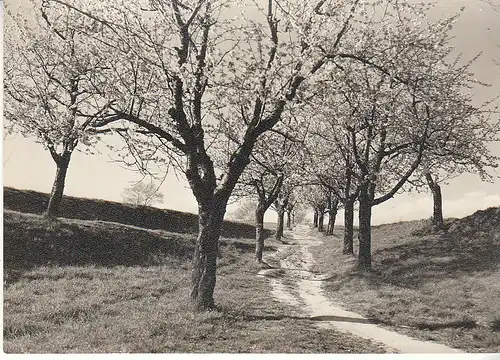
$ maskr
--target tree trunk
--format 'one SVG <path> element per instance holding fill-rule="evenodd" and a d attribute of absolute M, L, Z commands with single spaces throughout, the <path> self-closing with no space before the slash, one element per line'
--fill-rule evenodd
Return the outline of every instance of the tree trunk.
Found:
<path fill-rule="evenodd" d="M 290 230 L 292 229 L 292 220 L 291 211 L 286 211 L 287 219 L 286 218 L 287 229 Z"/>
<path fill-rule="evenodd" d="M 360 187 L 359 202 L 359 232 L 358 237 L 359 243 L 358 264 L 358 268 L 362 270 L 371 270 L 371 223 L 372 201 L 370 197 L 367 184 Z"/>
<path fill-rule="evenodd" d="M 264 246 L 264 217 L 265 211 L 261 205 L 259 204 L 255 212 L 256 230 L 256 242 L 255 259 L 258 263 L 262 263 L 262 259 Z"/>
<path fill-rule="evenodd" d="M 275 237 L 277 241 L 281 241 L 283 236 L 284 228 L 284 213 L 285 213 L 284 209 L 277 209 L 278 215 L 278 220 L 277 225 L 276 236 Z"/>
<path fill-rule="evenodd" d="M 441 189 L 439 184 L 435 182 L 430 173 L 427 173 L 425 176 L 433 196 L 433 209 L 432 224 L 435 229 L 442 229 L 444 225 L 443 213 L 442 208 L 442 196 Z"/>
<path fill-rule="evenodd" d="M 318 231 L 320 232 L 324 232 L 324 210 L 320 211 L 319 210 L 318 219 Z"/>
<path fill-rule="evenodd" d="M 435 188 L 432 190 L 434 206 L 433 207 L 433 214 L 432 223 L 435 228 L 439 229 L 443 228 L 444 224 L 442 205 L 442 195 L 440 185 L 436 184 Z"/>
<path fill-rule="evenodd" d="M 255 182 L 255 189 L 259 197 L 258 204 L 255 211 L 256 231 L 256 242 L 255 259 L 258 263 L 262 263 L 262 258 L 264 247 L 264 217 L 265 213 L 271 204 L 275 203 L 278 209 L 280 205 L 277 201 L 278 196 L 279 196 L 283 181 L 283 176 L 279 175 L 276 180 L 270 192 L 266 192 L 262 182 L 260 187 L 259 182 Z M 285 209 L 282 206 L 281 209 Z M 266 197 L 266 193 L 268 194 Z"/>
<path fill-rule="evenodd" d="M 344 233 L 343 250 L 343 254 L 354 254 L 353 250 L 354 222 L 354 200 L 350 199 L 345 200 L 344 217 Z"/>
<path fill-rule="evenodd" d="M 339 203 L 338 199 L 330 195 L 329 201 L 328 204 L 328 214 L 329 218 L 327 228 L 326 234 L 329 235 L 333 235 L 334 228 L 338 209 L 338 203 Z"/>
<path fill-rule="evenodd" d="M 314 227 L 318 227 L 318 212 L 315 208 L 314 212 L 313 221 L 313 225 Z"/>
<path fill-rule="evenodd" d="M 336 222 L 337 210 L 338 208 L 336 207 L 329 210 L 329 219 L 327 229 L 327 235 L 333 235 L 335 223 Z"/>
<path fill-rule="evenodd" d="M 62 199 L 64 191 L 66 177 L 70 159 L 71 155 L 70 153 L 63 154 L 56 163 L 57 167 L 55 179 L 53 185 L 51 192 L 49 202 L 45 214 L 48 217 L 55 217 L 59 216 L 60 206 Z"/>
<path fill-rule="evenodd" d="M 197 311 L 209 310 L 215 308 L 213 296 L 216 280 L 216 267 L 218 248 L 218 244 L 226 205 L 223 203 L 218 203 L 214 201 L 210 204 L 200 204 L 198 216 L 199 220 L 199 228 L 193 260 L 192 281 L 191 299 L 194 307 Z"/>

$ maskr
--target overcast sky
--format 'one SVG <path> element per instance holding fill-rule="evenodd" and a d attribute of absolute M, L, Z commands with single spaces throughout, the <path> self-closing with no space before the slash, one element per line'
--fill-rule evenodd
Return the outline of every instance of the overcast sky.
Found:
<path fill-rule="evenodd" d="M 494 65 L 493 59 L 500 59 L 500 14 L 494 12 L 480 0 L 438 0 L 439 13 L 450 14 L 465 6 L 465 10 L 454 32 L 456 36 L 454 42 L 458 52 L 462 52 L 465 58 L 470 58 L 482 51 L 482 55 L 473 68 L 477 79 L 489 83 L 490 87 L 477 89 L 475 100 L 480 102 L 500 94 L 500 67 Z M 141 179 L 140 175 L 124 168 L 110 160 L 104 149 L 102 155 L 88 156 L 75 151 L 70 164 L 65 189 L 65 195 L 120 201 L 123 189 Z M 48 152 L 32 141 L 18 137 L 4 137 L 3 156 L 3 173 L 4 185 L 22 189 L 31 189 L 44 192 L 50 192 L 55 172 L 55 165 Z M 490 206 L 500 206 L 500 180 L 493 183 L 484 183 L 472 175 L 464 175 L 443 186 L 444 211 L 445 217 L 461 217 Z M 429 194 L 419 194 L 411 195 L 403 194 L 373 209 L 373 224 L 425 218 L 430 217 L 432 209 L 432 200 Z M 196 202 L 186 182 L 170 173 L 160 190 L 165 196 L 165 202 L 161 207 L 193 212 L 197 211 Z M 491 146 L 495 154 L 500 156 L 500 144 Z M 270 210 L 266 220 L 271 222 L 276 217 Z M 11 0 L 7 3 L 18 3 L 20 0 Z M 231 205 L 228 211 L 233 211 L 236 205 Z"/>

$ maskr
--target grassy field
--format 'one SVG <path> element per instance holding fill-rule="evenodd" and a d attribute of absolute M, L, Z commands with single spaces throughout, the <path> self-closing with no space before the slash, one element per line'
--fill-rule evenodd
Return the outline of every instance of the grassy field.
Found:
<path fill-rule="evenodd" d="M 359 273 L 354 270 L 356 257 L 341 255 L 342 233 L 338 231 L 335 236 L 325 237 L 322 245 L 312 249 L 317 262 L 316 270 L 333 275 L 326 285 L 329 295 L 348 309 L 356 311 L 397 331 L 426 340 L 433 340 L 471 352 L 500 352 L 500 208 L 477 213 L 470 217 L 452 222 L 449 231 L 431 235 L 427 221 L 404 222 L 373 227 L 373 273 Z"/>
<path fill-rule="evenodd" d="M 314 321 L 294 316 L 297 309 L 284 308 L 282 304 L 271 298 L 268 280 L 255 276 L 259 269 L 253 262 L 254 240 L 238 237 L 221 239 L 216 295 L 217 311 L 201 314 L 191 313 L 189 305 L 190 259 L 194 242 L 194 235 L 147 229 L 115 223 L 69 219 L 48 222 L 38 215 L 4 211 L 4 352 L 9 353 L 93 353 L 130 352 L 135 353 L 186 352 L 319 353 L 325 352 L 342 353 L 382 352 L 381 348 L 370 342 L 330 330 L 318 329 Z M 274 240 L 269 240 L 266 250 L 273 251 Z"/>

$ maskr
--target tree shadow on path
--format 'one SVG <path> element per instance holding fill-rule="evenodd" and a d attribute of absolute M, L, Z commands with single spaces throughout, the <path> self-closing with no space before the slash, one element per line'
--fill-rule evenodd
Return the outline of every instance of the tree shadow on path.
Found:
<path fill-rule="evenodd" d="M 277 321 L 285 319 L 304 320 L 318 322 L 342 322 L 363 324 L 382 325 L 389 325 L 399 327 L 412 328 L 433 330 L 447 328 L 473 328 L 477 326 L 476 322 L 470 320 L 458 321 L 453 321 L 430 323 L 423 322 L 414 324 L 413 326 L 403 325 L 377 319 L 371 319 L 350 317 L 335 315 L 305 316 L 297 316 L 277 314 L 267 314 L 263 315 L 247 314 L 240 315 L 247 321 L 259 321 L 264 320 Z"/>

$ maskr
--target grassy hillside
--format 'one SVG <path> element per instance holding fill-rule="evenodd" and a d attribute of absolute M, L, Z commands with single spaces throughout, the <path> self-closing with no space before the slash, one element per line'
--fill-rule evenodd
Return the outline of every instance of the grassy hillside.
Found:
<path fill-rule="evenodd" d="M 326 237 L 322 245 L 313 249 L 318 265 L 316 270 L 329 273 L 333 276 L 326 284 L 326 288 L 331 296 L 345 306 L 392 328 L 426 340 L 434 340 L 473 352 L 500 352 L 500 271 L 500 208 L 489 208 L 467 217 L 448 221 L 448 231 L 433 235 L 429 230 L 432 226 L 425 220 L 375 226 L 372 233 L 373 251 L 373 273 L 359 273 L 355 271 L 356 257 L 341 255 L 342 237 L 341 231 L 332 237 Z"/>
<path fill-rule="evenodd" d="M 99 353 L 120 352 L 143 353 L 170 352 L 281 352 L 290 353 L 337 352 L 344 353 L 383 352 L 382 348 L 368 341 L 334 331 L 317 328 L 312 320 L 294 316 L 297 309 L 286 308 L 269 294 L 271 289 L 267 279 L 255 276 L 260 268 L 253 261 L 254 239 L 242 237 L 248 227 L 232 226 L 234 237 L 223 237 L 220 242 L 215 299 L 218 309 L 210 313 L 196 314 L 190 311 L 189 301 L 191 260 L 195 234 L 152 229 L 99 220 L 61 219 L 49 222 L 40 215 L 4 210 L 4 351 L 8 353 Z M 109 206 L 119 209 L 119 205 L 96 201 L 72 199 L 84 215 L 94 214 L 85 205 L 93 209 Z M 27 204 L 35 204 L 40 200 L 29 199 L 30 192 L 21 192 Z M 267 239 L 266 251 L 274 251 L 276 244 L 275 240 Z M 137 209 L 136 220 L 145 215 L 144 209 Z"/>
<path fill-rule="evenodd" d="M 195 214 L 144 206 L 136 207 L 130 205 L 108 201 L 64 196 L 61 206 L 61 217 L 85 220 L 97 220 L 125 224 L 150 229 L 156 229 L 179 233 L 196 233 L 198 228 L 198 220 Z M 27 190 L 20 190 L 4 186 L 4 209 L 25 213 L 42 214 L 46 209 L 49 198 L 48 194 Z M 254 236 L 255 231 L 253 226 L 249 224 L 225 221 L 221 234 L 226 237 L 237 237 L 250 238 Z"/>

